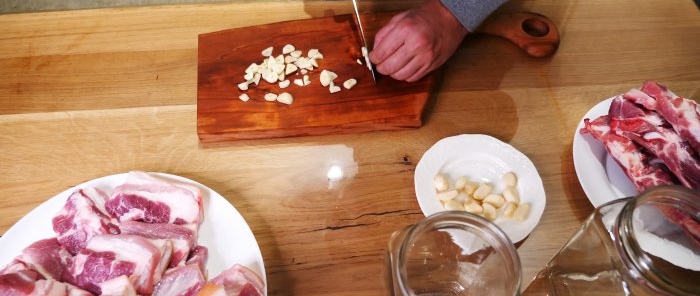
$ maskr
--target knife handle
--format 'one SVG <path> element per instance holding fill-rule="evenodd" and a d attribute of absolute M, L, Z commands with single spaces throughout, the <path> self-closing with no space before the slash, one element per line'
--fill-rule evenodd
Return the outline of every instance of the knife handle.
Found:
<path fill-rule="evenodd" d="M 555 24 L 549 19 L 543 15 L 535 13 L 524 12 L 516 13 L 496 14 L 486 19 L 476 31 L 476 33 L 487 34 L 502 37 L 512 42 L 521 48 L 528 54 L 535 57 L 546 57 L 551 55 L 558 49 L 560 38 L 558 30 Z"/>

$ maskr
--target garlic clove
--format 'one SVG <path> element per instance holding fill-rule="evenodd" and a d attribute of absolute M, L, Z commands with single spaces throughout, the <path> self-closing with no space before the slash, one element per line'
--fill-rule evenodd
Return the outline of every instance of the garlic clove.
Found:
<path fill-rule="evenodd" d="M 284 46 L 282 52 L 284 54 L 288 54 L 294 51 L 295 51 L 295 47 L 293 45 L 289 44 L 288 44 Z"/>
<path fill-rule="evenodd" d="M 271 56 L 273 51 L 273 47 L 269 47 L 265 49 L 261 52 L 262 56 L 267 57 Z"/>

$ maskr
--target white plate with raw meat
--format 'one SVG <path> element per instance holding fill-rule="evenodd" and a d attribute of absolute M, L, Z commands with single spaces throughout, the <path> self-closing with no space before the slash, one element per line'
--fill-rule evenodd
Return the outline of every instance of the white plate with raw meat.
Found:
<path fill-rule="evenodd" d="M 149 173 L 160 178 L 186 184 L 198 188 L 201 194 L 202 199 L 203 219 L 199 227 L 197 244 L 208 248 L 208 258 L 206 266 L 210 280 L 235 264 L 239 264 L 248 268 L 259 275 L 266 287 L 266 275 L 262 256 L 256 240 L 247 223 L 236 209 L 221 195 L 209 188 L 197 182 L 183 177 L 162 173 Z M 36 241 L 57 236 L 52 227 L 52 219 L 64 206 L 69 196 L 78 189 L 89 187 L 96 187 L 110 194 L 116 186 L 124 183 L 129 174 L 124 173 L 107 176 L 89 181 L 64 191 L 43 203 L 31 211 L 10 228 L 0 239 L 0 269 L 8 264 L 17 256 L 21 254 L 23 249 Z"/>
<path fill-rule="evenodd" d="M 596 207 L 607 202 L 624 197 L 636 195 L 636 191 L 632 184 L 619 166 L 607 152 L 603 145 L 589 134 L 581 134 L 580 130 L 585 127 L 583 119 L 588 118 L 592 120 L 608 113 L 609 108 L 614 97 L 602 101 L 589 110 L 583 117 L 576 129 L 573 141 L 573 159 L 576 172 L 581 185 L 592 205 Z"/>
<path fill-rule="evenodd" d="M 437 197 L 434 178 L 439 173 L 454 180 L 460 177 L 465 177 L 472 181 L 494 184 L 494 192 L 500 192 L 503 186 L 497 185 L 502 175 L 508 172 L 514 172 L 518 179 L 516 189 L 520 196 L 520 204 L 529 204 L 530 208 L 525 220 L 519 221 L 499 215 L 494 221 L 508 236 L 514 243 L 523 240 L 537 225 L 544 211 L 546 200 L 544 188 L 540 177 L 534 165 L 528 157 L 510 145 L 488 135 L 472 134 L 465 134 L 445 138 L 439 141 L 424 153 L 416 168 L 414 179 L 415 189 L 419 205 L 425 216 L 446 210 Z"/>

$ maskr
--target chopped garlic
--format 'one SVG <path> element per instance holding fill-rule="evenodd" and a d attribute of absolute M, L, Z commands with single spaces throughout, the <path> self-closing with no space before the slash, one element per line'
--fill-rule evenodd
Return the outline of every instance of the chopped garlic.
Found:
<path fill-rule="evenodd" d="M 286 88 L 290 85 L 290 81 L 288 80 L 283 80 L 278 83 L 278 86 L 281 88 Z"/>
<path fill-rule="evenodd" d="M 284 54 L 288 54 L 294 51 L 295 51 L 295 47 L 293 45 L 289 44 L 288 44 L 284 46 L 282 52 Z"/>
<path fill-rule="evenodd" d="M 254 74 L 252 71 L 251 73 L 247 73 L 244 75 L 244 79 L 247 81 L 249 81 L 253 79 L 254 75 Z"/>
<path fill-rule="evenodd" d="M 264 99 L 267 101 L 275 101 L 277 98 L 279 96 L 273 93 L 267 93 L 264 95 Z"/>
<path fill-rule="evenodd" d="M 305 86 L 310 84 L 311 83 L 310 81 L 310 77 L 308 75 L 304 75 L 303 78 L 303 83 Z"/>
<path fill-rule="evenodd" d="M 308 53 L 308 58 L 313 59 L 323 59 L 323 55 L 317 50 L 319 49 L 310 49 Z"/>
<path fill-rule="evenodd" d="M 245 71 L 246 74 L 250 73 L 254 73 L 258 71 L 258 65 L 254 63 L 252 63 Z"/>
<path fill-rule="evenodd" d="M 300 58 L 302 55 L 302 51 L 298 50 L 296 50 L 292 52 L 291 51 L 290 56 L 291 56 L 295 58 Z"/>
<path fill-rule="evenodd" d="M 304 83 L 302 79 L 294 79 L 293 83 L 296 85 L 300 86 L 304 86 Z"/>
<path fill-rule="evenodd" d="M 323 87 L 328 86 L 332 84 L 334 79 L 337 78 L 337 74 L 335 73 L 324 69 L 320 74 L 319 78 L 322 85 Z"/>
<path fill-rule="evenodd" d="M 335 85 L 331 82 L 330 87 L 329 85 L 329 89 L 330 93 L 335 93 L 340 91 L 341 89 L 340 87 Z"/>
<path fill-rule="evenodd" d="M 265 49 L 261 52 L 262 56 L 263 56 L 267 57 L 272 55 L 273 47 L 269 47 Z"/>
<path fill-rule="evenodd" d="M 248 90 L 248 86 L 249 84 L 248 82 L 238 83 L 238 88 L 241 90 Z"/>
<path fill-rule="evenodd" d="M 250 98 L 247 94 L 243 93 L 245 94 L 241 94 L 239 97 L 240 100 L 246 102 L 250 100 Z"/>
<path fill-rule="evenodd" d="M 294 57 L 290 55 L 286 56 L 285 55 L 285 60 L 283 61 L 287 64 L 290 64 L 296 61 L 299 58 Z"/>
<path fill-rule="evenodd" d="M 276 97 L 276 100 L 281 103 L 287 104 L 288 105 L 292 104 L 293 100 L 293 99 L 292 95 L 286 92 L 284 92 L 282 93 Z"/>
<path fill-rule="evenodd" d="M 286 69 L 284 73 L 287 75 L 291 74 L 297 71 L 298 69 L 298 67 L 296 65 L 292 64 L 287 64 L 286 67 Z"/>
<path fill-rule="evenodd" d="M 359 59 L 356 60 L 356 61 L 359 65 L 363 65 L 363 62 Z"/>
<path fill-rule="evenodd" d="M 356 79 L 351 78 L 351 79 L 346 80 L 343 84 L 343 85 L 346 89 L 350 89 L 356 85 L 357 83 Z"/>

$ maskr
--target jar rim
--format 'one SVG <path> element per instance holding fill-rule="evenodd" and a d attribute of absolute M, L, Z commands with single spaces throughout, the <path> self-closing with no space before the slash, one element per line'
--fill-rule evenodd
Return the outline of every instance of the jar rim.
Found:
<path fill-rule="evenodd" d="M 500 251 L 503 260 L 507 265 L 503 267 L 508 269 L 517 275 L 513 290 L 514 295 L 519 295 L 520 289 L 522 282 L 522 272 L 520 259 L 515 246 L 507 235 L 494 223 L 480 216 L 466 212 L 460 211 L 442 211 L 426 217 L 423 221 L 412 226 L 408 229 L 399 247 L 398 254 L 398 280 L 401 291 L 404 295 L 411 295 L 406 285 L 407 273 L 405 264 L 407 252 L 412 244 L 421 233 L 434 229 L 442 229 L 452 227 L 467 227 L 474 230 L 477 235 L 484 240 L 491 246 Z"/>
<path fill-rule="evenodd" d="M 655 259 L 643 249 L 639 242 L 635 229 L 635 211 L 646 205 L 654 205 L 661 211 L 666 207 L 680 210 L 693 216 L 696 221 L 700 221 L 700 192 L 679 185 L 664 185 L 651 188 L 643 192 L 636 198 L 630 199 L 622 209 L 615 223 L 615 229 L 613 233 L 620 243 L 616 245 L 623 264 L 631 271 L 631 275 L 648 288 L 660 294 L 669 293 L 673 295 L 697 295 L 698 290 L 689 290 L 685 288 L 694 286 L 680 283 L 663 268 L 658 268 L 659 259 Z"/>

